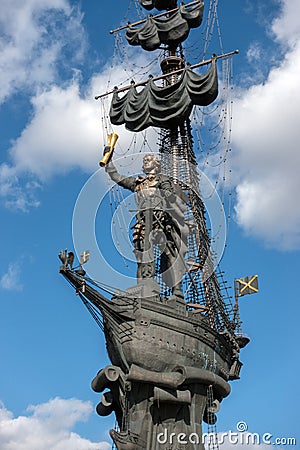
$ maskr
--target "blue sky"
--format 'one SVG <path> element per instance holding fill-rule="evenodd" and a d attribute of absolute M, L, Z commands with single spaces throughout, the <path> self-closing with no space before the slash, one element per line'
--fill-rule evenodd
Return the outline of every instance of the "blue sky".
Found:
<path fill-rule="evenodd" d="M 0 59 L 1 75 L 0 98 L 0 139 L 1 153 L 0 176 L 1 244 L 0 267 L 1 351 L 0 392 L 0 448 L 4 450 L 108 449 L 110 441 L 107 430 L 115 425 L 113 418 L 100 419 L 94 411 L 99 397 L 90 389 L 90 382 L 99 369 L 108 363 L 104 341 L 99 328 L 58 272 L 59 267 L 58 252 L 63 248 L 72 248 L 72 218 L 75 202 L 84 184 L 97 169 L 103 146 L 99 105 L 93 96 L 105 90 L 109 75 L 114 43 L 108 31 L 118 25 L 127 10 L 127 0 L 113 0 L 109 3 L 92 0 L 0 0 Z M 300 6 L 298 0 L 241 1 L 219 2 L 219 18 L 224 51 L 239 48 L 240 54 L 234 58 L 234 95 L 231 157 L 233 204 L 227 247 L 221 265 L 230 286 L 236 277 L 259 273 L 260 293 L 240 299 L 244 330 L 251 336 L 251 344 L 240 353 L 244 364 L 241 380 L 232 383 L 232 395 L 223 402 L 218 420 L 218 431 L 236 430 L 237 421 L 246 421 L 249 432 L 270 433 L 275 437 L 298 437 L 297 402 L 299 395 L 298 323 L 299 311 L 298 291 L 300 234 L 299 120 L 300 88 Z M 113 74 L 114 81 L 123 76 L 116 68 Z M 221 448 L 245 448 L 226 444 Z M 136 62 L 145 61 L 139 53 Z"/>

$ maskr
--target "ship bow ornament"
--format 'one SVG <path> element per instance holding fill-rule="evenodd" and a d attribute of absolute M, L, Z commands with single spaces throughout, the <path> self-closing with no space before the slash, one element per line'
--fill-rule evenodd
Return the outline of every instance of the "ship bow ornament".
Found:
<path fill-rule="evenodd" d="M 206 220 L 206 211 L 199 185 L 200 178 L 195 155 L 196 123 L 200 116 L 200 135 L 208 121 L 217 119 L 213 116 L 206 118 L 205 108 L 219 100 L 217 60 L 230 61 L 235 51 L 226 54 L 214 55 L 191 65 L 186 61 L 183 44 L 194 29 L 206 24 L 206 45 L 215 21 L 210 12 L 205 19 L 203 2 L 199 1 L 178 5 L 176 0 L 140 0 L 134 4 L 142 11 L 154 9 L 154 14 L 111 31 L 117 34 L 125 31 L 128 44 L 150 52 L 159 49 L 159 61 L 162 73 L 142 81 L 133 81 L 127 86 L 117 87 L 96 97 L 100 99 L 112 97 L 109 113 L 103 114 L 107 136 L 100 165 L 104 174 L 117 186 L 134 194 L 136 203 L 134 224 L 130 226 L 130 235 L 137 268 L 135 283 L 127 289 L 108 288 L 109 280 L 93 280 L 85 273 L 90 251 L 84 251 L 76 267 L 73 252 L 62 251 L 60 272 L 70 283 L 105 335 L 107 351 L 111 364 L 101 368 L 92 381 L 92 389 L 100 396 L 96 411 L 101 416 L 115 415 L 117 426 L 109 432 L 117 450 L 187 450 L 204 449 L 202 427 L 204 421 L 216 438 L 216 415 L 224 398 L 230 394 L 229 381 L 239 379 L 242 364 L 239 359 L 240 349 L 249 342 L 249 338 L 242 334 L 238 300 L 241 296 L 257 289 L 257 278 L 236 280 L 235 304 L 231 304 L 231 298 L 214 254 Z M 157 128 L 158 148 L 144 154 L 142 172 L 138 177 L 120 174 L 113 160 L 113 150 L 121 144 L 114 127 L 122 125 L 135 134 L 153 127 Z M 230 91 L 224 80 L 231 81 L 226 71 L 222 81 L 221 111 L 227 111 L 225 102 L 230 103 L 224 92 Z M 229 127 L 221 125 L 221 138 L 212 142 L 211 149 L 228 140 L 224 134 Z M 192 115 L 196 106 L 202 106 L 201 113 Z M 215 15 L 217 2 L 213 0 L 211 6 Z M 218 448 L 218 444 L 208 443 L 208 448 Z M 204 66 L 204 73 L 196 70 Z M 223 112 L 218 115 L 225 120 Z M 212 133 L 217 127 L 211 126 Z"/>

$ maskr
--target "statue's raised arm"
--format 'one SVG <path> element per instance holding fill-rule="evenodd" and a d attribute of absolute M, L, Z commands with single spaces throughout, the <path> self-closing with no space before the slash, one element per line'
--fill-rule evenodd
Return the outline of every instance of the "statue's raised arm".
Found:
<path fill-rule="evenodd" d="M 124 188 L 127 189 L 131 190 L 133 192 L 135 191 L 137 182 L 137 179 L 133 177 L 128 177 L 120 174 L 117 170 L 111 159 L 105 167 L 105 169 L 108 174 L 113 181 Z"/>

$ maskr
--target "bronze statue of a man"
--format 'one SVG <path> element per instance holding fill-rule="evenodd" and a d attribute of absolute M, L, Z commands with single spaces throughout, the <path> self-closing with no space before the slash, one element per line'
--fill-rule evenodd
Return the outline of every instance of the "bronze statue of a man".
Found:
<path fill-rule="evenodd" d="M 153 249 L 155 244 L 160 251 L 160 259 L 159 270 L 165 283 L 172 288 L 172 294 L 182 298 L 182 277 L 185 271 L 184 256 L 187 250 L 187 240 L 188 228 L 184 220 L 184 213 L 186 209 L 184 202 L 186 200 L 185 195 L 181 189 L 171 181 L 169 177 L 161 173 L 161 167 L 159 159 L 153 154 L 146 154 L 143 159 L 143 171 L 146 176 L 127 177 L 118 173 L 111 160 L 106 166 L 106 170 L 112 180 L 119 185 L 136 193 L 137 211 L 133 234 L 134 251 L 137 262 L 137 279 L 138 283 L 146 279 L 153 279 L 155 275 L 155 262 Z"/>

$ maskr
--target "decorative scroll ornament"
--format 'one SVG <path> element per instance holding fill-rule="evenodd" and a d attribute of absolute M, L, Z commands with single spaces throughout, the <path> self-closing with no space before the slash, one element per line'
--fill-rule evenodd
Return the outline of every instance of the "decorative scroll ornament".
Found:
<path fill-rule="evenodd" d="M 126 32 L 126 38 L 129 44 L 135 46 L 140 45 L 145 50 L 151 51 L 157 49 L 162 43 L 173 47 L 187 39 L 190 29 L 200 26 L 203 16 L 204 2 L 200 2 L 192 7 L 183 5 L 172 15 L 169 17 L 161 17 L 157 18 L 153 17 L 149 17 L 143 25 L 137 28 L 129 25 Z"/>
<path fill-rule="evenodd" d="M 188 118 L 194 105 L 206 106 L 210 104 L 217 98 L 218 92 L 218 84 L 216 64 L 215 58 L 213 58 L 212 63 L 208 71 L 203 75 L 197 74 L 187 67 L 178 81 L 172 85 L 164 87 L 158 87 L 151 78 L 145 87 L 139 93 L 134 84 L 124 96 L 120 98 L 117 92 L 113 95 L 110 112 L 110 120 L 113 125 L 120 125 L 124 124 L 127 129 L 134 132 L 142 131 L 150 126 L 162 128 L 171 128 L 182 122 Z"/>

